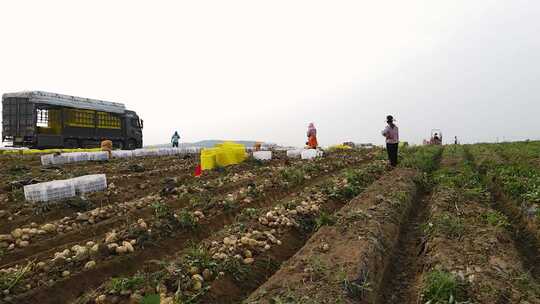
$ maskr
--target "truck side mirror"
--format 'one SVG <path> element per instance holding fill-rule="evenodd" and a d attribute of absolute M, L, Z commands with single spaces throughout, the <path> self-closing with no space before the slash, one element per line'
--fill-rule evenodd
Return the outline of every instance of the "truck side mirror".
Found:
<path fill-rule="evenodd" d="M 141 118 L 140 123 L 141 128 L 145 127 L 144 126 L 144 119 L 143 121 Z"/>

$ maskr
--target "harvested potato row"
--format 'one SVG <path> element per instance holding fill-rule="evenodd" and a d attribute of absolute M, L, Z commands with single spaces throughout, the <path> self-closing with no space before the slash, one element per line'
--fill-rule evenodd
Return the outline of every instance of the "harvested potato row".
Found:
<path fill-rule="evenodd" d="M 255 174 L 248 171 L 241 174 L 235 173 L 225 179 L 220 178 L 212 180 L 199 180 L 195 183 L 177 186 L 173 180 L 173 187 L 167 185 L 168 193 L 175 193 L 169 197 L 158 192 L 127 202 L 99 207 L 85 212 L 81 212 L 53 221 L 40 225 L 34 223 L 13 229 L 10 234 L 0 235 L 0 248 L 6 248 L 6 253 L 0 259 L 4 265 L 20 259 L 29 257 L 36 253 L 42 253 L 46 250 L 68 243 L 86 239 L 129 222 L 129 218 L 150 218 L 153 214 L 153 207 L 156 202 L 160 202 L 174 208 L 183 206 L 189 203 L 189 198 L 179 198 L 179 196 L 190 193 L 219 195 L 214 189 L 227 181 L 233 181 L 229 185 L 220 187 L 220 191 L 233 190 L 254 182 Z M 272 172 L 272 168 L 268 168 L 265 172 Z"/>
<path fill-rule="evenodd" d="M 36 252 L 42 252 L 50 247 L 58 246 L 70 242 L 82 240 L 124 224 L 126 220 L 132 217 L 145 219 L 153 215 L 151 205 L 157 202 L 173 208 L 178 208 L 186 205 L 195 196 L 214 196 L 226 191 L 246 186 L 250 183 L 255 183 L 279 174 L 286 167 L 270 165 L 239 173 L 234 173 L 215 179 L 206 180 L 196 179 L 194 184 L 180 184 L 173 179 L 165 185 L 162 191 L 145 196 L 141 198 L 123 203 L 99 207 L 82 213 L 78 213 L 61 219 L 43 224 L 39 226 L 35 223 L 13 229 L 10 234 L 0 236 L 0 248 L 6 248 L 7 254 L 0 259 L 5 264 L 27 257 Z M 287 170 L 292 172 L 295 167 L 301 167 L 306 165 L 298 162 Z M 227 199 L 222 202 L 227 205 Z M 61 237 L 55 238 L 58 234 Z"/>
<path fill-rule="evenodd" d="M 446 149 L 441 164 L 441 169 L 436 172 L 434 177 L 436 185 L 430 200 L 429 220 L 425 228 L 427 240 L 424 250 L 425 254 L 424 272 L 422 276 L 420 302 L 447 303 L 453 301 L 460 303 L 540 303 L 540 288 L 524 267 L 519 253 L 508 230 L 510 224 L 506 216 L 490 208 L 490 196 L 480 177 L 466 161 L 461 148 L 458 149 Z"/>
<path fill-rule="evenodd" d="M 365 160 L 363 154 L 354 153 L 327 159 L 323 161 L 303 163 L 301 169 L 287 168 L 266 182 L 262 183 L 263 189 L 256 188 L 255 191 L 243 191 L 241 200 L 234 195 L 221 200 L 213 200 L 206 205 L 201 205 L 200 201 L 195 200 L 191 202 L 191 207 L 179 212 L 172 210 L 163 204 L 156 206 L 153 221 L 149 223 L 135 223 L 118 231 L 78 244 L 78 248 L 71 248 L 69 256 L 61 256 L 63 251 L 56 252 L 46 268 L 33 267 L 21 277 L 16 286 L 12 287 L 10 298 L 16 301 L 22 299 L 29 299 L 53 302 L 59 298 L 46 299 L 45 295 L 56 294 L 50 289 L 64 292 L 62 299 L 76 295 L 76 291 L 64 287 L 69 286 L 89 288 L 106 277 L 131 271 L 147 259 L 155 259 L 180 249 L 190 240 L 196 240 L 209 233 L 209 229 L 215 229 L 231 221 L 230 215 L 235 214 L 246 208 L 270 203 L 276 198 L 285 196 L 304 184 L 318 175 L 323 176 L 336 170 Z M 89 255 L 83 255 L 86 259 L 80 260 L 73 257 L 81 247 L 86 247 Z M 85 263 L 90 256 L 92 261 L 97 262 L 97 266 L 87 268 Z M 200 226 L 197 234 L 184 234 Z M 204 211 L 203 216 L 196 216 L 200 209 Z M 134 267 L 121 267 L 125 262 Z M 96 243 L 88 248 L 88 241 Z M 97 251 L 92 250 L 95 245 L 99 245 Z M 115 242 L 110 239 L 111 235 L 115 236 Z M 47 277 L 49 281 L 44 281 L 42 277 Z M 48 263 L 49 257 L 42 262 Z M 249 199 L 249 195 L 258 199 Z M 134 247 L 132 251 L 127 243 Z M 13 297 L 13 293 L 21 295 Z M 127 262 L 128 257 L 132 262 Z"/>
<path fill-rule="evenodd" d="M 252 294 L 245 303 L 357 303 L 361 300 L 371 304 L 375 299 L 392 250 L 397 242 L 400 226 L 405 219 L 419 189 L 417 182 L 422 175 L 416 170 L 399 168 L 394 170 L 373 184 L 360 195 L 345 205 L 337 214 L 338 219 L 335 225 L 323 227 L 313 235 L 304 247 L 288 261 L 282 265 L 278 272 Z"/>
<path fill-rule="evenodd" d="M 131 201 L 135 198 L 143 197 L 151 193 L 157 193 L 179 183 L 191 183 L 202 180 L 215 181 L 224 178 L 223 182 L 230 182 L 227 177 L 236 175 L 247 170 L 255 174 L 264 172 L 262 168 L 249 162 L 228 168 L 226 177 L 217 172 L 209 172 L 200 178 L 195 178 L 193 174 L 196 163 L 192 160 L 173 159 L 168 162 L 168 167 L 147 170 L 144 164 L 132 164 L 127 167 L 119 168 L 119 172 L 108 174 L 107 179 L 109 186 L 107 191 L 86 194 L 85 198 L 72 198 L 61 202 L 17 203 L 12 202 L 9 207 L 2 211 L 4 218 L 8 219 L 7 223 L 0 228 L 0 233 L 6 233 L 26 223 L 34 222 L 38 224 L 43 224 L 47 221 L 57 220 L 70 215 L 77 211 L 84 212 L 98 206 L 102 207 L 116 204 L 123 201 Z M 22 180 L 13 182 L 18 186 L 9 197 L 13 200 L 24 201 L 22 185 L 31 181 L 47 181 L 51 179 L 35 179 L 28 177 Z M 267 166 L 273 167 L 282 165 L 282 161 L 270 161 Z M 87 174 L 86 170 L 76 175 Z M 52 179 L 62 179 L 58 177 Z"/>
<path fill-rule="evenodd" d="M 111 280 L 96 291 L 87 295 L 79 303 L 120 303 L 157 297 L 164 303 L 191 301 L 191 303 L 236 303 L 246 296 L 272 274 L 280 264 L 294 253 L 321 226 L 334 224 L 334 218 L 331 214 L 350 198 L 360 192 L 384 172 L 384 162 L 376 161 L 357 169 L 349 170 L 323 180 L 263 209 L 248 208 L 237 217 L 235 223 L 227 227 L 194 247 L 184 251 L 183 255 L 167 263 L 161 262 L 160 270 L 148 273 L 139 273 L 133 277 Z M 118 280 L 129 282 L 140 281 L 129 288 L 116 288 Z M 140 278 L 152 278 L 159 277 L 159 282 Z"/>
<path fill-rule="evenodd" d="M 46 178 L 26 176 L 12 180 L 8 186 L 11 190 L 4 202 L 5 208 L 1 210 L 6 221 L 0 228 L 0 233 L 5 233 L 23 225 L 30 223 L 43 224 L 49 221 L 56 220 L 69 216 L 76 212 L 83 212 L 99 206 L 106 206 L 144 196 L 149 192 L 157 192 L 162 186 L 162 180 L 166 178 L 189 178 L 193 171 L 194 163 L 187 163 L 181 159 L 171 160 L 170 167 L 146 171 L 142 177 L 141 173 L 107 174 L 108 190 L 86 194 L 82 197 L 73 197 L 61 201 L 41 202 L 30 203 L 25 201 L 23 190 L 25 184 L 64 179 L 87 174 L 89 171 L 81 170 L 74 175 L 62 176 L 53 176 Z"/>

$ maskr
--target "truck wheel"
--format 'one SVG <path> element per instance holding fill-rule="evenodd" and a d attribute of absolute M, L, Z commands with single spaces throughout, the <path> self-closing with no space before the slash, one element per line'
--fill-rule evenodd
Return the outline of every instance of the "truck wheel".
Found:
<path fill-rule="evenodd" d="M 124 148 L 124 142 L 120 140 L 118 141 L 113 141 L 113 147 L 118 149 L 123 150 Z"/>
<path fill-rule="evenodd" d="M 131 139 L 129 141 L 128 139 L 127 149 L 129 150 L 133 150 L 137 148 L 137 144 L 135 140 Z"/>

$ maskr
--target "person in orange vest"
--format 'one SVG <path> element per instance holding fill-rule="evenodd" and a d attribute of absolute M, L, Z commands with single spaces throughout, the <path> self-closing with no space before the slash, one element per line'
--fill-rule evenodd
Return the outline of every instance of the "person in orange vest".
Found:
<path fill-rule="evenodd" d="M 308 128 L 307 134 L 308 140 L 306 144 L 310 149 L 315 149 L 318 147 L 317 136 L 317 131 L 313 123 L 310 123 L 308 127 Z"/>
<path fill-rule="evenodd" d="M 103 151 L 107 151 L 109 155 L 109 159 L 113 158 L 112 157 L 113 144 L 111 140 L 103 139 L 101 142 L 101 150 Z"/>

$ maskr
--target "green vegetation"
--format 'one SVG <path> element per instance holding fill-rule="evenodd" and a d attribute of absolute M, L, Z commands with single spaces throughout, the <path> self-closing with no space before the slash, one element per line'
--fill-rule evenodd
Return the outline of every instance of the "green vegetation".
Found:
<path fill-rule="evenodd" d="M 157 294 L 150 294 L 145 296 L 144 296 L 141 302 L 141 304 L 160 304 L 160 296 Z"/>
<path fill-rule="evenodd" d="M 463 302 L 467 300 L 466 295 L 466 287 L 464 283 L 460 282 L 458 278 L 449 272 L 438 270 L 433 270 L 426 275 L 424 289 L 422 292 L 424 303 L 428 304 L 447 304 Z"/>
<path fill-rule="evenodd" d="M 14 189 L 8 194 L 9 196 L 10 201 L 16 202 L 19 203 L 23 203 L 25 202 L 25 198 L 23 188 L 17 188 L 19 189 Z"/>
<path fill-rule="evenodd" d="M 240 282 L 245 281 L 249 279 L 250 270 L 250 266 L 243 264 L 242 260 L 234 259 L 228 259 L 219 265 L 219 270 L 232 276 L 235 281 Z"/>
<path fill-rule="evenodd" d="M 197 267 L 200 269 L 205 269 L 214 270 L 217 268 L 217 264 L 205 247 L 201 245 L 192 245 L 187 248 L 185 256 L 186 265 L 193 267 Z"/>
<path fill-rule="evenodd" d="M 380 163 L 371 163 L 360 169 L 351 169 L 345 172 L 345 178 L 347 182 L 344 186 L 338 187 L 334 185 L 327 185 L 323 186 L 324 192 L 334 199 L 339 200 L 349 200 L 360 194 L 369 184 L 373 182 L 375 178 L 381 174 L 384 170 L 384 166 Z"/>
<path fill-rule="evenodd" d="M 436 159 L 440 157 L 443 149 L 439 146 L 417 146 L 419 147 L 414 147 L 402 149 L 400 156 L 401 159 L 400 164 L 401 167 L 418 169 L 423 172 L 429 173 L 435 170 L 437 166 L 437 162 Z"/>
<path fill-rule="evenodd" d="M 252 198 L 256 198 L 260 196 L 262 194 L 260 190 L 257 187 L 255 183 L 251 183 L 253 184 L 248 185 L 247 191 L 247 195 Z"/>
<path fill-rule="evenodd" d="M 9 291 L 13 288 L 20 284 L 24 277 L 29 274 L 33 266 L 33 262 L 28 262 L 26 266 L 20 267 L 15 271 L 3 273 L 4 272 L 0 273 L 0 290 L 4 291 L 5 290 Z"/>
<path fill-rule="evenodd" d="M 515 143 L 508 143 L 496 145 L 490 144 L 475 145 L 470 147 L 469 150 L 477 163 L 479 170 L 486 175 L 488 181 L 493 181 L 502 188 L 502 191 L 527 210 L 531 216 L 536 215 L 540 220 L 540 142 L 519 142 Z"/>
<path fill-rule="evenodd" d="M 158 218 L 166 218 L 171 216 L 172 215 L 172 211 L 170 207 L 166 204 L 161 202 L 156 202 L 151 205 L 154 211 L 154 216 Z"/>
<path fill-rule="evenodd" d="M 133 290 L 137 289 L 141 287 L 145 284 L 146 280 L 145 280 L 144 276 L 140 275 L 141 274 L 137 274 L 131 277 L 117 278 L 112 278 L 108 286 L 107 291 L 114 293 L 120 293 L 123 291 Z"/>
<path fill-rule="evenodd" d="M 198 224 L 194 215 L 190 212 L 186 210 L 182 210 L 178 213 L 177 217 L 178 223 L 182 228 L 188 229 L 192 229 L 196 228 Z"/>
<path fill-rule="evenodd" d="M 507 217 L 503 214 L 497 211 L 490 211 L 485 214 L 482 215 L 483 219 L 490 225 L 495 227 L 499 227 L 506 228 L 510 226 L 510 224 Z"/>
<path fill-rule="evenodd" d="M 540 172 L 535 168 L 530 167 L 526 165 L 507 165 L 496 168 L 490 172 L 492 176 L 496 177 L 503 187 L 503 191 L 519 201 L 525 202 L 536 205 L 540 204 Z"/>
<path fill-rule="evenodd" d="M 440 234 L 444 235 L 448 238 L 454 239 L 459 238 L 463 235 L 465 231 L 465 227 L 464 223 L 462 219 L 456 216 L 447 213 L 439 217 L 434 218 L 432 223 L 428 224 L 425 228 L 425 234 Z"/>
<path fill-rule="evenodd" d="M 315 219 L 315 230 L 317 230 L 324 226 L 331 226 L 335 224 L 337 219 L 336 218 L 336 217 L 332 215 L 325 212 L 321 212 Z"/>
<path fill-rule="evenodd" d="M 343 287 L 349 296 L 355 298 L 360 299 L 364 299 L 367 294 L 373 290 L 369 279 L 369 272 L 366 271 L 362 271 L 359 278 L 357 280 L 353 281 L 346 279 L 343 282 Z"/>
<path fill-rule="evenodd" d="M 282 170 L 281 169 L 280 174 L 283 180 L 290 184 L 291 186 L 295 186 L 300 184 L 304 181 L 305 177 L 305 174 L 303 170 L 294 168 L 286 168 Z"/>
<path fill-rule="evenodd" d="M 24 174 L 30 171 L 30 169 L 28 166 L 21 164 L 16 164 L 11 166 L 5 171 L 12 175 L 19 176 Z"/>
<path fill-rule="evenodd" d="M 245 208 L 237 217 L 237 221 L 241 222 L 256 218 L 260 215 L 260 209 L 250 208 Z"/>
<path fill-rule="evenodd" d="M 520 290 L 526 292 L 533 294 L 540 294 L 540 284 L 536 283 L 534 279 L 531 275 L 530 273 L 522 273 L 522 274 L 513 279 L 513 280 L 517 285 Z"/>

